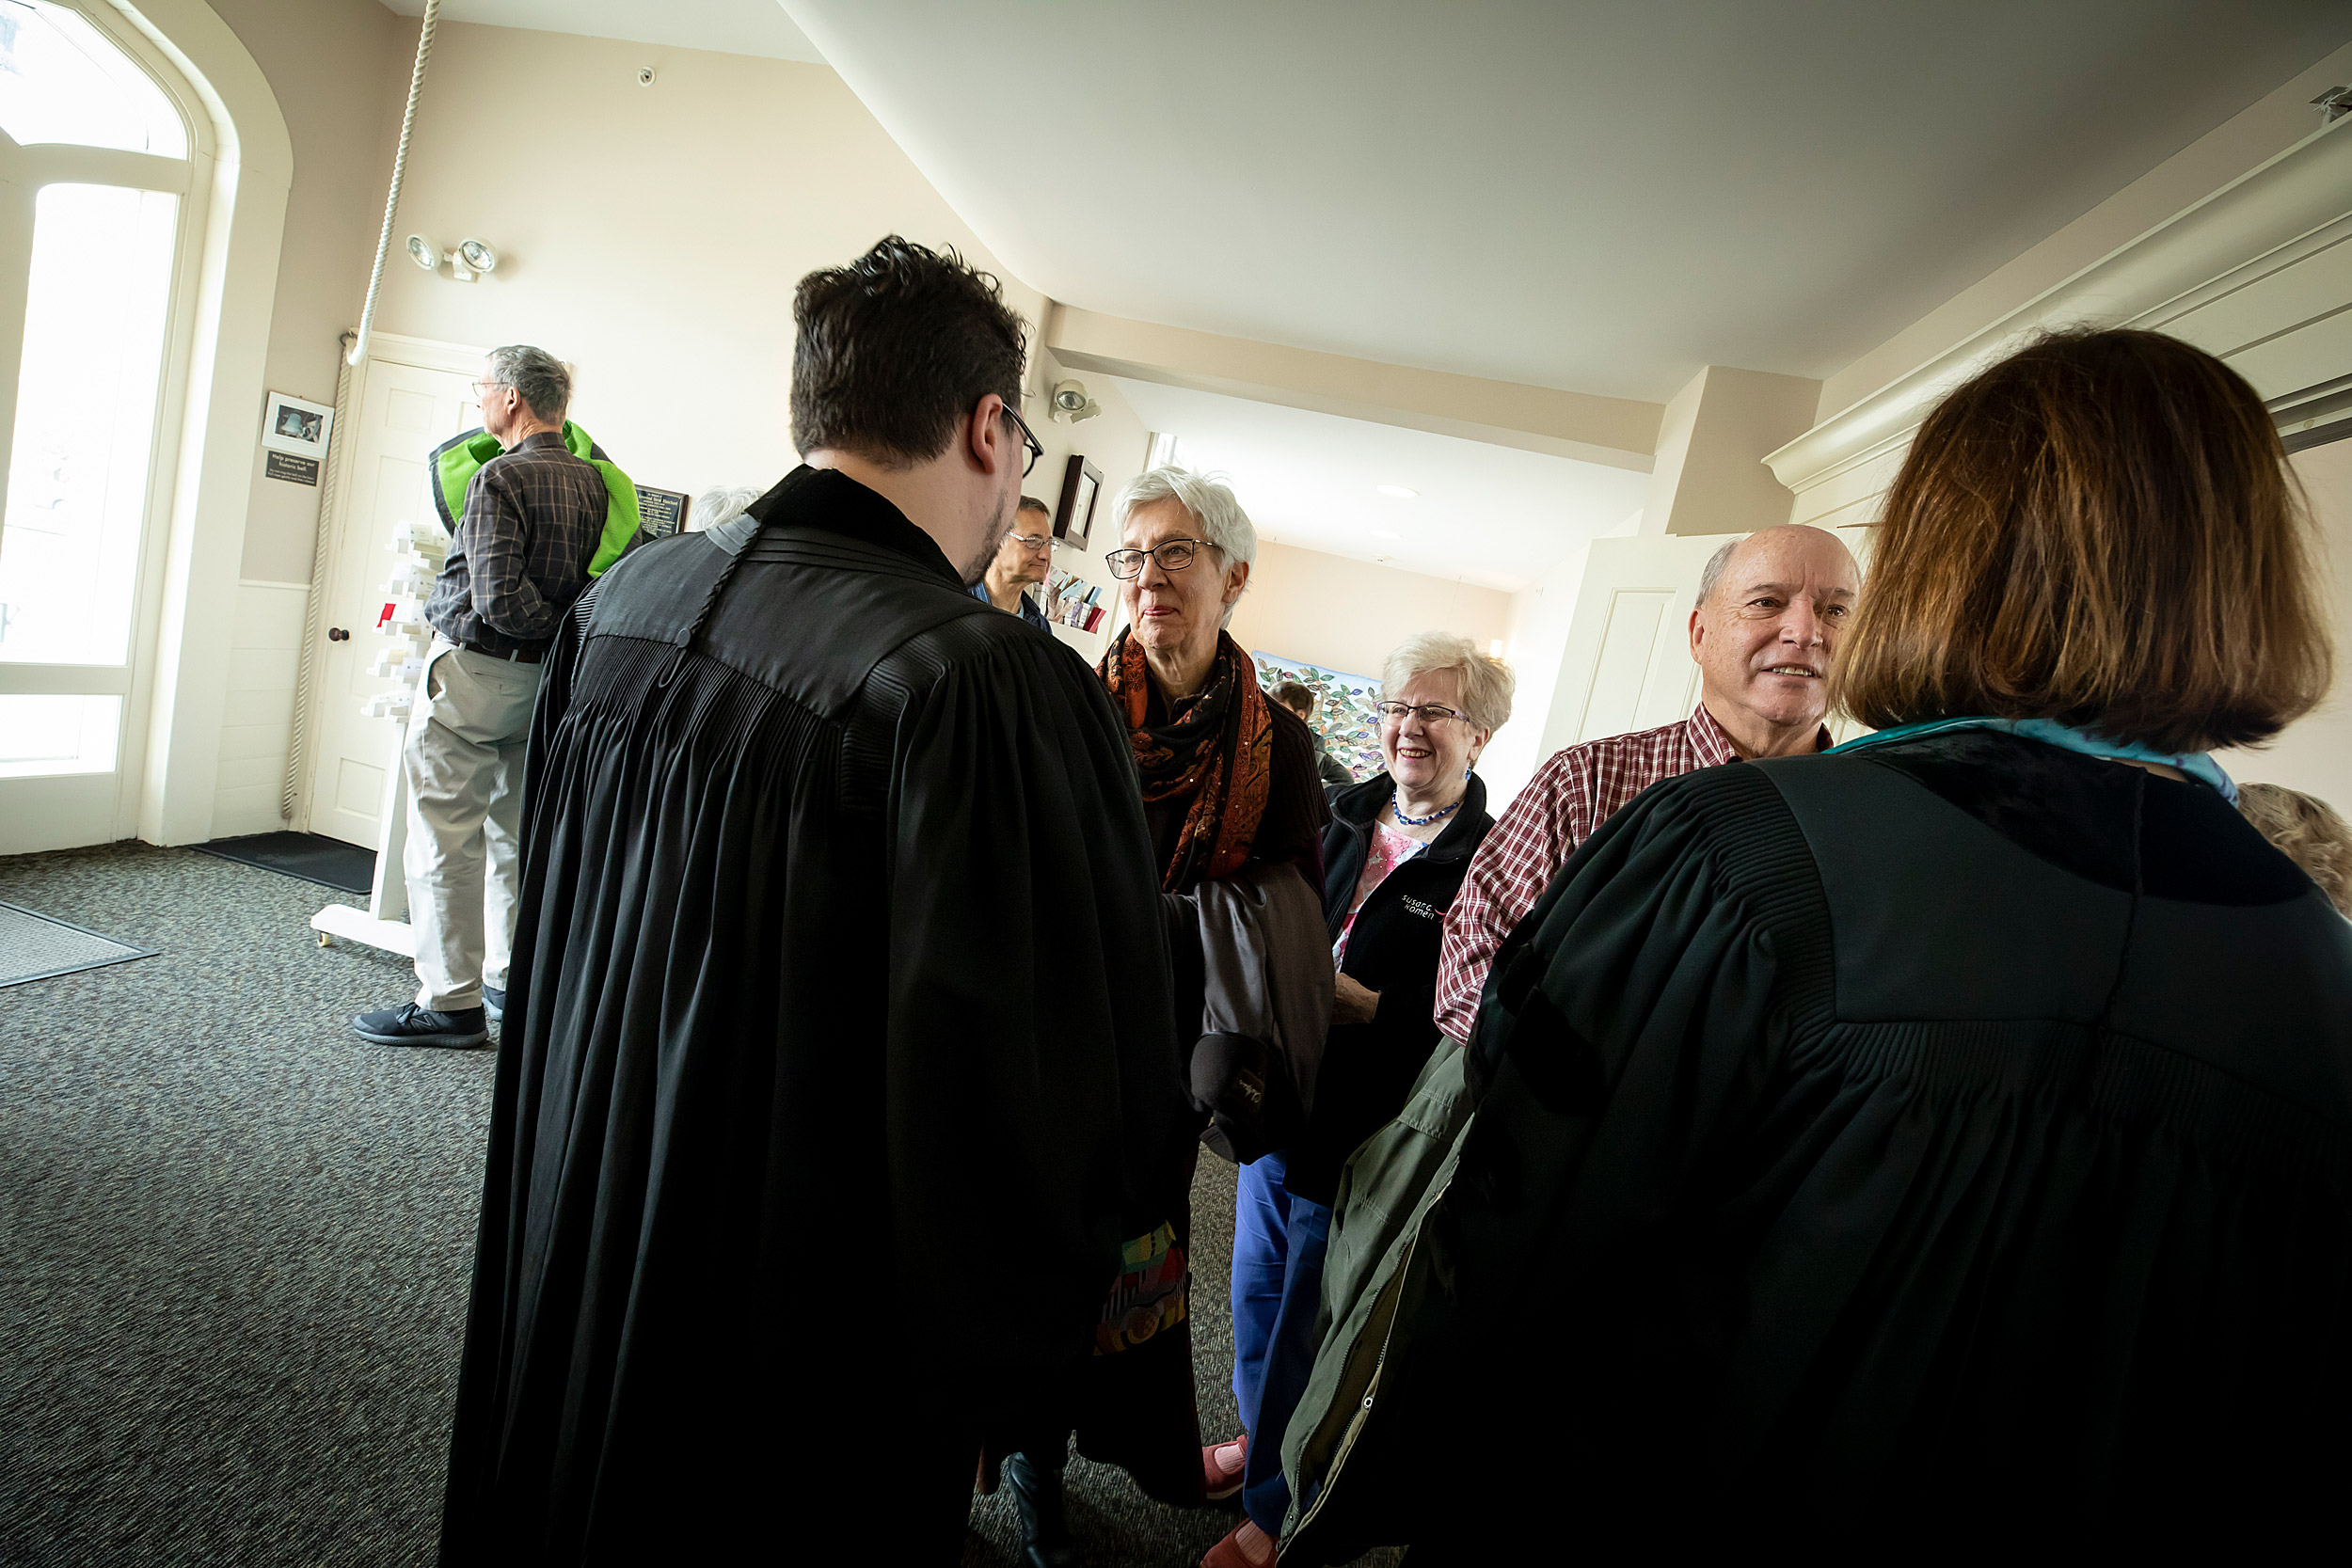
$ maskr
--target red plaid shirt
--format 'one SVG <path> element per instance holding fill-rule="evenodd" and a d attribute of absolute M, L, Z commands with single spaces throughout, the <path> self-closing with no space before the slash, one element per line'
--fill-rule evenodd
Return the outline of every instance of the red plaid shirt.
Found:
<path fill-rule="evenodd" d="M 1557 752 L 1523 788 L 1477 849 L 1445 923 L 1436 995 L 1435 1021 L 1456 1044 L 1467 1042 L 1493 958 L 1513 926 L 1525 915 L 1581 844 L 1643 790 L 1666 778 L 1737 760 L 1729 736 L 1701 704 L 1688 720 L 1652 730 L 1584 742 Z M 1825 731 L 1817 744 L 1825 749 L 1830 742 Z"/>

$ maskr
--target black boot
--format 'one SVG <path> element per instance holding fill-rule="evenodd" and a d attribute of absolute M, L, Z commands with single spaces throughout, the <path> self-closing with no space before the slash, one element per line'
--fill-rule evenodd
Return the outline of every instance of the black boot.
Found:
<path fill-rule="evenodd" d="M 1025 1450 L 1005 1456 L 1001 1465 L 1001 1476 L 1009 1488 L 1022 1528 L 1027 1568 L 1079 1568 L 1085 1560 L 1071 1538 L 1066 1519 L 1062 1486 L 1063 1454 L 1057 1453 L 1050 1466 Z"/>

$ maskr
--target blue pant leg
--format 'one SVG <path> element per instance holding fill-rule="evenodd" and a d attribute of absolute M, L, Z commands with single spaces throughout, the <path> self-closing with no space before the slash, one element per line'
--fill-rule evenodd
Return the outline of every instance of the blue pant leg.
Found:
<path fill-rule="evenodd" d="M 1278 1151 L 1239 1168 L 1232 1278 L 1232 1303 L 1235 1357 L 1232 1386 L 1244 1430 L 1254 1433 L 1264 1364 L 1282 1300 L 1289 1256 L 1288 1235 L 1291 1200 L 1283 1185 L 1285 1163 Z"/>
<path fill-rule="evenodd" d="M 1287 1425 L 1304 1394 L 1319 1347 L 1315 1335 L 1331 1210 L 1324 1205 L 1291 1196 L 1288 1209 L 1289 1268 L 1262 1376 L 1261 1393 L 1245 1467 L 1244 1507 L 1249 1517 L 1270 1535 L 1279 1536 L 1291 1498 L 1280 1461 Z"/>

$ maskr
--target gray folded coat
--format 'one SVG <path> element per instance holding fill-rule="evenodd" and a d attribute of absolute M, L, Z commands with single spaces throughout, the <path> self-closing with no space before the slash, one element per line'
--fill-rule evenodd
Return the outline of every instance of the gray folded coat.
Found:
<path fill-rule="evenodd" d="M 1211 1150 L 1242 1164 L 1286 1146 L 1311 1112 L 1316 1074 L 1328 1027 L 1334 993 L 1334 970 L 1319 895 L 1291 863 L 1259 863 L 1171 898 L 1198 927 L 1205 984 L 1200 1034 L 1190 1053 L 1189 1077 L 1194 1105 L 1212 1118 L 1200 1138 Z"/>

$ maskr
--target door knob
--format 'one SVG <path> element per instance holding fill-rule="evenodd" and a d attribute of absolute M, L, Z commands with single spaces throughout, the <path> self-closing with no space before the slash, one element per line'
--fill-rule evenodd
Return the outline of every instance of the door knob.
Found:
<path fill-rule="evenodd" d="M 347 629 L 339 627 L 330 627 L 327 631 L 327 639 L 331 641 L 347 641 L 351 636 Z"/>

